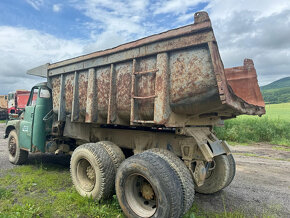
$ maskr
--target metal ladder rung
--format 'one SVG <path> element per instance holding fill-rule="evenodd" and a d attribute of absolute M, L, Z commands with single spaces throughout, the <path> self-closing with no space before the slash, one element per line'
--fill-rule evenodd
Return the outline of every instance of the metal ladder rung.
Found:
<path fill-rule="evenodd" d="M 155 95 L 151 95 L 153 96 L 131 96 L 135 99 L 148 99 L 158 97 Z"/>
<path fill-rule="evenodd" d="M 159 70 L 157 69 L 154 69 L 146 71 L 134 72 L 135 75 L 141 75 L 151 73 L 155 73 Z"/>
<path fill-rule="evenodd" d="M 148 120 L 133 120 L 134 123 L 139 123 L 150 124 L 154 124 L 155 122 L 156 121 Z"/>

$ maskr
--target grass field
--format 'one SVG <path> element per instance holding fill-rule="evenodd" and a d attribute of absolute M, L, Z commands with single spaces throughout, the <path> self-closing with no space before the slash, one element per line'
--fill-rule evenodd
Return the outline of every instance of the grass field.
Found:
<path fill-rule="evenodd" d="M 230 120 L 225 120 L 225 127 L 216 127 L 215 130 L 218 137 L 225 140 L 233 142 L 243 143 L 264 142 L 281 145 L 285 145 L 290 146 L 290 103 L 284 103 L 280 104 L 276 104 L 266 105 L 266 114 L 261 117 L 244 115 Z"/>
<path fill-rule="evenodd" d="M 267 117 L 271 119 L 281 120 L 285 121 L 289 121 L 290 123 L 290 103 L 283 103 L 279 104 L 272 104 L 266 105 L 266 115 L 263 116 Z"/>
<path fill-rule="evenodd" d="M 104 218 L 109 217 L 120 218 L 124 217 L 115 195 L 111 200 L 96 202 L 89 198 L 82 197 L 75 191 L 70 178 L 68 166 L 64 166 L 52 164 L 46 164 L 41 162 L 30 165 L 21 166 L 5 172 L 5 174 L 1 176 L 0 183 L 0 217 L 66 217 L 100 217 Z M 243 218 L 247 216 L 240 211 L 225 211 L 221 213 L 206 212 L 194 204 L 191 210 L 183 217 L 190 218 L 208 217 L 223 218 Z M 258 217 L 253 214 L 253 217 Z"/>

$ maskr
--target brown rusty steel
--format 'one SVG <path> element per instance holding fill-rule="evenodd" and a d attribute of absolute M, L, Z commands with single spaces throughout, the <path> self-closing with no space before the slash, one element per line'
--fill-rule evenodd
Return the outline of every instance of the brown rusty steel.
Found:
<path fill-rule="evenodd" d="M 78 79 L 78 75 L 77 71 L 75 71 L 74 76 L 74 85 L 73 94 L 72 105 L 71 120 L 72 122 L 78 120 L 79 116 L 79 97 L 78 86 L 79 88 Z"/>
<path fill-rule="evenodd" d="M 131 77 L 131 100 L 130 117 L 130 125 L 134 125 L 135 116 L 136 116 L 135 114 L 135 110 L 137 106 L 134 98 L 132 98 L 132 96 L 135 96 L 136 92 L 136 79 L 135 75 L 136 67 L 136 59 L 133 59 L 132 70 Z"/>
<path fill-rule="evenodd" d="M 244 61 L 244 65 L 242 66 L 230 68 L 226 68 L 225 70 L 226 78 L 230 86 L 233 90 L 236 95 L 245 101 L 251 104 L 263 107 L 265 107 L 265 104 L 260 89 L 258 85 L 257 76 L 253 61 L 253 60 L 249 59 L 245 59 Z"/>
<path fill-rule="evenodd" d="M 159 70 L 157 69 L 153 69 L 151 70 L 138 72 L 134 72 L 134 74 L 139 75 L 151 73 L 155 73 Z"/>
<path fill-rule="evenodd" d="M 158 70 L 156 73 L 155 84 L 155 93 L 156 97 L 154 101 L 154 119 L 155 123 L 162 124 L 166 124 L 171 112 L 169 95 L 170 87 L 169 63 L 169 57 L 168 53 L 161 53 L 157 55 L 157 63 L 156 63 Z"/>
<path fill-rule="evenodd" d="M 110 49 L 89 54 L 49 65 L 47 74 L 50 78 L 53 96 L 53 102 L 54 112 L 59 113 L 59 117 L 62 121 L 66 115 L 71 115 L 71 121 L 104 124 L 131 125 L 162 125 L 170 127 L 180 127 L 194 125 L 212 125 L 220 120 L 234 117 L 241 114 L 261 115 L 265 113 L 264 104 L 259 91 L 257 80 L 249 78 L 256 73 L 250 65 L 235 69 L 232 74 L 225 70 L 220 56 L 210 20 L 206 12 L 197 12 L 195 16 L 195 23 L 190 25 L 145 38 Z M 241 77 L 237 78 L 237 72 L 243 76 L 247 71 L 249 84 L 248 93 L 240 89 L 240 84 L 244 81 Z M 62 82 L 65 87 L 61 86 Z"/>
<path fill-rule="evenodd" d="M 97 106 L 96 101 L 97 95 L 95 94 L 96 92 L 96 73 L 94 68 L 90 68 L 88 74 L 88 85 L 87 96 L 86 109 L 86 113 L 85 122 L 89 123 L 96 122 L 97 120 Z"/>
<path fill-rule="evenodd" d="M 65 121 L 65 78 L 63 77 L 66 77 L 62 74 L 60 78 L 60 92 L 58 93 L 59 95 L 59 99 L 58 116 L 58 120 L 61 121 Z"/>
<path fill-rule="evenodd" d="M 108 124 L 113 123 L 115 119 L 116 107 L 116 75 L 115 68 L 114 64 L 111 64 L 110 77 L 109 97 L 108 108 L 107 122 Z"/>

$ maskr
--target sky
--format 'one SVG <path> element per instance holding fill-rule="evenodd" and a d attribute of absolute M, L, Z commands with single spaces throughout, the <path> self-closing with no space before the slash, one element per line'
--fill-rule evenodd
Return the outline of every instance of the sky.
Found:
<path fill-rule="evenodd" d="M 194 23 L 194 13 L 198 11 L 207 11 L 211 19 L 221 56 L 225 67 L 242 66 L 244 58 L 253 58 L 258 75 L 259 84 L 264 85 L 276 80 L 290 75 L 290 0 L 241 0 L 237 1 L 231 0 L 126 0 L 69 0 L 65 1 L 51 0 L 0 0 L 0 94 L 4 94 L 17 89 L 26 89 L 30 90 L 33 85 L 44 80 L 34 76 L 27 75 L 25 71 L 46 63 L 51 63 L 96 51 L 109 48 L 144 37 L 171 29 Z"/>

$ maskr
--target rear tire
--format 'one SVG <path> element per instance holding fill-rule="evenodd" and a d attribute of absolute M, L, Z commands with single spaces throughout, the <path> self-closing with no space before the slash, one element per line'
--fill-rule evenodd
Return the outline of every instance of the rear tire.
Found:
<path fill-rule="evenodd" d="M 110 156 L 102 144 L 103 143 L 89 143 L 80 146 L 76 148 L 72 155 L 70 165 L 71 175 L 73 183 L 76 189 L 81 196 L 91 197 L 96 200 L 106 199 L 110 198 L 113 194 L 114 188 L 114 184 L 116 172 L 116 168 Z"/>
<path fill-rule="evenodd" d="M 200 193 L 207 194 L 212 194 L 217 192 L 221 190 L 225 187 L 229 180 L 230 176 L 230 164 L 227 155 L 221 155 L 214 157 L 214 159 L 215 164 L 214 169 L 208 171 L 206 178 L 203 185 L 199 187 L 197 185 L 195 189 L 195 191 Z"/>
<path fill-rule="evenodd" d="M 9 133 L 8 140 L 8 146 L 9 160 L 12 164 L 19 165 L 23 164 L 27 161 L 28 157 L 28 151 L 27 151 L 20 149 L 19 144 L 18 138 L 17 134 L 15 130 L 13 130 Z"/>
<path fill-rule="evenodd" d="M 125 156 L 121 149 L 115 144 L 109 141 L 101 141 L 97 143 L 99 143 L 102 144 L 110 156 L 112 160 L 113 161 L 116 168 L 116 170 L 125 159 Z"/>
<path fill-rule="evenodd" d="M 169 217 L 176 218 L 181 216 L 183 207 L 183 196 L 182 187 L 177 174 L 171 168 L 167 162 L 154 153 L 149 152 L 145 152 L 133 156 L 125 160 L 118 169 L 116 179 L 116 192 L 119 203 L 123 211 L 127 217 Z"/>
<path fill-rule="evenodd" d="M 183 214 L 185 214 L 192 206 L 194 199 L 195 190 L 194 187 L 194 183 L 191 174 L 189 170 L 181 159 L 176 156 L 175 154 L 170 151 L 164 149 L 154 148 L 146 151 L 147 152 L 152 152 L 156 154 L 166 161 L 172 168 L 177 174 L 180 180 L 182 185 L 184 201 L 184 205 Z"/>
<path fill-rule="evenodd" d="M 224 188 L 228 186 L 233 180 L 235 176 L 236 172 L 236 166 L 234 158 L 232 154 L 231 154 L 227 155 L 227 156 L 229 163 L 230 168 L 229 171 L 229 177 Z"/>

